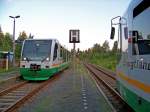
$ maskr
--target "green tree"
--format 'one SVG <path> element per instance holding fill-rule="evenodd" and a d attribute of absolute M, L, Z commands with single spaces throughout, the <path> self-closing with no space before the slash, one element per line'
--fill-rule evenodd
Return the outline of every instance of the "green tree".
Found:
<path fill-rule="evenodd" d="M 112 52 L 115 53 L 117 52 L 118 48 L 118 41 L 115 41 L 113 45 Z"/>
<path fill-rule="evenodd" d="M 26 39 L 28 38 L 28 37 L 25 31 L 22 31 L 22 33 L 21 31 L 17 40 L 16 46 L 15 55 L 17 59 L 20 59 L 21 55 L 22 42 Z"/>
<path fill-rule="evenodd" d="M 3 50 L 4 46 L 3 40 L 4 42 L 4 36 L 3 32 L 0 32 L 0 50 Z"/>
<path fill-rule="evenodd" d="M 27 35 L 25 31 L 22 31 L 22 33 L 21 31 L 17 40 L 21 41 L 25 41 L 23 40 L 27 39 Z"/>
<path fill-rule="evenodd" d="M 3 50 L 6 51 L 12 51 L 13 41 L 12 43 L 11 35 L 8 33 L 7 32 L 4 36 L 3 45 L 4 43 L 3 48 Z"/>
<path fill-rule="evenodd" d="M 102 50 L 100 44 L 96 44 L 98 43 L 94 44 L 93 48 L 93 52 L 101 52 Z"/>
<path fill-rule="evenodd" d="M 21 51 L 22 45 L 20 44 L 16 44 L 15 54 L 16 58 L 16 59 L 20 59 L 21 55 Z"/>
<path fill-rule="evenodd" d="M 109 48 L 109 43 L 106 39 L 102 46 L 104 52 L 108 52 L 110 47 Z"/>
<path fill-rule="evenodd" d="M 3 51 L 11 51 L 12 49 L 12 42 L 11 35 L 9 33 L 3 34 L 3 32 L 0 32 L 0 50 Z"/>
<path fill-rule="evenodd" d="M 29 39 L 33 39 L 34 37 L 35 36 L 30 34 L 32 33 L 29 34 Z"/>

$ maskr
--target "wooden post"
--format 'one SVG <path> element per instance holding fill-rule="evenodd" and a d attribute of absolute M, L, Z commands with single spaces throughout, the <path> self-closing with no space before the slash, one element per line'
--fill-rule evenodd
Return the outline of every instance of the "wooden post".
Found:
<path fill-rule="evenodd" d="M 6 58 L 6 72 L 8 69 L 8 55 Z"/>

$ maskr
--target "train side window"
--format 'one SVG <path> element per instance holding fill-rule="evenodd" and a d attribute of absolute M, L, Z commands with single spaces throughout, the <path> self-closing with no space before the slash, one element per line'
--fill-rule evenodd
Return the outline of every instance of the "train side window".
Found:
<path fill-rule="evenodd" d="M 54 60 L 58 57 L 57 56 L 58 44 L 56 42 L 54 50 L 53 60 Z"/>
<path fill-rule="evenodd" d="M 133 13 L 133 31 L 138 31 L 133 33 L 138 33 L 137 36 L 138 36 L 136 40 L 138 40 L 134 43 L 133 44 L 133 54 L 136 55 L 149 55 L 150 53 L 150 41 L 149 39 L 150 35 L 149 37 L 150 31 L 150 27 L 149 23 L 150 13 L 149 14 L 150 10 L 150 5 L 148 0 L 143 0 L 139 5 L 134 8 Z"/>
<path fill-rule="evenodd" d="M 63 57 L 63 48 L 61 46 L 60 51 L 60 57 Z"/>
<path fill-rule="evenodd" d="M 139 53 L 138 46 L 139 32 L 137 31 L 132 31 L 132 54 L 134 55 L 138 55 Z"/>
<path fill-rule="evenodd" d="M 66 50 L 64 48 L 63 57 L 65 63 L 66 61 Z"/>
<path fill-rule="evenodd" d="M 124 27 L 124 33 L 125 39 L 128 39 L 128 27 Z"/>

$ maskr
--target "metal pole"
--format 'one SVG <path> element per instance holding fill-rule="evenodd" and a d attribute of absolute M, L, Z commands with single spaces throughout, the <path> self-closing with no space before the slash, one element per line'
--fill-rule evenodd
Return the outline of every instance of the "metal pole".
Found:
<path fill-rule="evenodd" d="M 75 52 L 76 54 L 75 47 L 75 43 L 73 43 L 73 48 L 74 52 L 73 56 L 74 54 L 74 60 L 75 58 Z"/>
<path fill-rule="evenodd" d="M 18 16 L 8 16 L 14 20 L 13 29 L 13 54 L 14 52 L 13 56 L 14 54 L 13 59 L 13 67 L 15 67 L 15 20 L 16 18 L 20 18 L 19 14 Z"/>
<path fill-rule="evenodd" d="M 121 56 L 122 54 L 122 29 L 121 18 L 120 18 L 119 22 L 120 34 L 120 46 Z"/>
<path fill-rule="evenodd" d="M 75 43 L 73 43 L 73 60 L 74 72 L 75 70 L 75 62 L 76 54 L 75 47 Z"/>
<path fill-rule="evenodd" d="M 15 67 L 15 17 L 14 19 L 14 23 L 13 27 L 14 25 L 13 30 L 13 54 L 14 52 L 13 57 L 13 67 Z"/>

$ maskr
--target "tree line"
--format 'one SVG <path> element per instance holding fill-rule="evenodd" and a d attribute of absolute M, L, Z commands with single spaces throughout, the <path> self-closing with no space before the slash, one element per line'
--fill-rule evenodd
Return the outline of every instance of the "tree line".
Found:
<path fill-rule="evenodd" d="M 77 54 L 87 54 L 88 55 L 93 54 L 94 55 L 96 53 L 110 53 L 114 54 L 118 52 L 119 48 L 118 50 L 118 43 L 116 40 L 114 43 L 112 49 L 110 49 L 109 43 L 106 39 L 102 45 L 98 44 L 99 43 L 94 44 L 92 48 L 88 48 L 88 49 L 84 51 L 80 51 L 79 47 L 77 50 Z"/>
<path fill-rule="evenodd" d="M 115 71 L 115 69 L 117 62 L 117 54 L 119 51 L 118 47 L 118 43 L 119 42 L 115 41 L 112 49 L 110 49 L 109 43 L 107 40 L 101 45 L 97 43 L 93 45 L 93 47 L 88 49 L 84 51 L 80 51 L 78 48 L 77 53 L 77 55 L 80 59 L 81 60 L 95 64 L 99 65 L 112 70 Z"/>
<path fill-rule="evenodd" d="M 4 33 L 1 28 L 0 26 L 0 51 L 7 51 L 12 52 L 13 50 L 13 36 L 9 33 L 8 32 Z M 16 59 L 19 59 L 21 54 L 22 43 L 25 39 L 29 38 L 33 38 L 33 37 L 30 33 L 28 37 L 27 33 L 25 31 L 21 31 L 23 32 L 20 32 L 18 37 L 16 41 L 15 39 L 15 48 L 16 46 L 15 53 Z"/>

